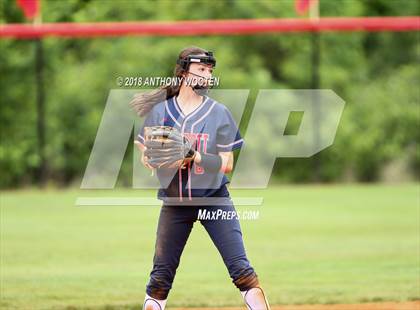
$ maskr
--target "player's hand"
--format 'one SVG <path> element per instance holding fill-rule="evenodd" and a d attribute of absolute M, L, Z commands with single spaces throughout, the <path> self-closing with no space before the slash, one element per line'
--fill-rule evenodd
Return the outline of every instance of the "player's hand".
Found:
<path fill-rule="evenodd" d="M 143 153 L 142 152 L 141 160 L 142 164 L 147 168 L 153 170 L 154 168 L 150 165 L 149 165 L 147 161 L 147 157 L 143 155 L 145 154 Z"/>
<path fill-rule="evenodd" d="M 139 142 L 140 141 L 135 140 L 134 144 L 136 145 L 141 153 L 141 159 L 140 159 L 142 164 L 147 168 L 153 170 L 154 168 L 147 163 L 147 158 L 144 154 L 144 150 L 146 149 L 144 145 Z"/>
<path fill-rule="evenodd" d="M 197 164 L 199 164 L 201 161 L 201 154 L 197 151 L 196 151 L 192 160 L 194 162 Z"/>

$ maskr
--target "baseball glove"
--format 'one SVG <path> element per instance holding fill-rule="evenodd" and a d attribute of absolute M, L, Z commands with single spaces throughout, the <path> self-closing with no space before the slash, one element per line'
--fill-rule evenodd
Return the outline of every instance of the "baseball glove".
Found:
<path fill-rule="evenodd" d="M 145 148 L 144 155 L 148 164 L 154 168 L 184 168 L 187 162 L 193 160 L 195 153 L 193 149 L 193 142 L 186 138 L 175 128 L 168 126 L 154 126 L 152 127 L 145 127 Z"/>

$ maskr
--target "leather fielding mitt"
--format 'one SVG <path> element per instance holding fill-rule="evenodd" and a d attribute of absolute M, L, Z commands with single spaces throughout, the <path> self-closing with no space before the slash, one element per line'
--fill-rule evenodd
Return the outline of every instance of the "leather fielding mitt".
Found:
<path fill-rule="evenodd" d="M 152 127 L 145 127 L 144 131 L 145 139 L 145 148 L 144 155 L 148 164 L 154 168 L 184 168 L 186 164 L 194 159 L 195 153 L 193 149 L 193 142 L 186 138 L 175 128 L 168 126 L 154 126 Z"/>

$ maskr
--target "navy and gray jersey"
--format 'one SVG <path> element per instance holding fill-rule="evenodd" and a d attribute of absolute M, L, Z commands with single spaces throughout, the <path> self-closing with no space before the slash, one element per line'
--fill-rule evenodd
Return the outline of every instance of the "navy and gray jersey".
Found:
<path fill-rule="evenodd" d="M 195 141 L 194 147 L 199 153 L 216 154 L 220 152 L 229 152 L 240 148 L 243 144 L 243 140 L 240 135 L 237 125 L 230 112 L 224 105 L 206 96 L 203 97 L 203 102 L 193 111 L 185 116 L 180 108 L 175 96 L 155 105 L 148 114 L 137 136 L 139 142 L 144 143 L 144 128 L 154 126 L 170 126 L 176 128 L 186 137 L 191 138 Z M 158 193 L 158 198 L 164 200 L 168 197 L 179 197 L 179 201 L 188 200 L 192 200 L 193 197 L 228 197 L 229 195 L 225 185 L 229 182 L 227 178 L 222 172 L 214 173 L 206 171 L 201 167 L 195 163 L 182 169 L 157 169 L 157 173 L 161 186 Z"/>

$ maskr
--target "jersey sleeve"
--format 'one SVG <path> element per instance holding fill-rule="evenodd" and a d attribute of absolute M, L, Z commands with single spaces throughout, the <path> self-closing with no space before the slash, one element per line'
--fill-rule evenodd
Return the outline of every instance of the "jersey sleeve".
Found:
<path fill-rule="evenodd" d="M 230 112 L 226 107 L 223 114 L 221 118 L 221 123 L 218 129 L 217 134 L 216 144 L 218 152 L 230 152 L 237 149 L 241 148 L 244 142 L 239 132 L 237 125 Z"/>
<path fill-rule="evenodd" d="M 158 125 L 156 121 L 156 114 L 152 109 L 147 115 L 141 127 L 140 128 L 136 137 L 136 140 L 143 144 L 144 144 L 145 140 L 144 135 L 144 128 L 147 127 Z"/>

